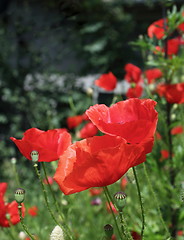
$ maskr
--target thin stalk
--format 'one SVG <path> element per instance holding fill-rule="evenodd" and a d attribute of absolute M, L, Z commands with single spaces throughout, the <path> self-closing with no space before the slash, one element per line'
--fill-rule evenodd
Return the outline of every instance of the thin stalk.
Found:
<path fill-rule="evenodd" d="M 64 216 L 63 215 L 60 211 L 60 209 L 54 193 L 50 184 L 48 180 L 47 174 L 44 162 L 41 163 L 42 165 L 45 177 L 46 180 L 49 187 L 49 189 L 52 195 L 54 202 L 54 204 L 56 207 L 57 212 L 60 214 L 62 220 L 64 220 Z"/>
<path fill-rule="evenodd" d="M 113 211 L 110 203 L 111 199 L 111 197 L 108 190 L 107 186 L 103 187 L 105 195 L 107 200 L 112 214 L 116 228 L 119 236 L 121 240 L 123 240 L 123 238 L 117 222 L 117 220 Z"/>
<path fill-rule="evenodd" d="M 30 233 L 27 227 L 24 222 L 22 215 L 22 205 L 20 204 L 19 203 L 18 208 L 20 219 L 21 224 L 24 230 L 31 239 L 31 240 L 35 240 L 34 236 Z"/>
<path fill-rule="evenodd" d="M 129 231 L 128 228 L 127 224 L 123 215 L 123 214 L 122 210 L 121 212 L 119 211 L 121 225 L 123 232 L 125 236 L 128 240 L 133 240 L 132 236 L 131 236 Z M 107 187 L 107 189 L 108 195 L 110 199 L 110 200 L 114 205 L 114 201 L 108 189 Z"/>
<path fill-rule="evenodd" d="M 71 229 L 70 231 L 69 227 L 65 224 L 64 223 L 64 219 L 65 221 L 63 213 L 60 211 L 59 205 L 56 198 L 51 186 L 48 180 L 47 174 L 45 166 L 45 164 L 46 163 L 42 162 L 41 161 L 45 177 L 49 187 L 49 189 L 52 195 L 54 202 L 55 207 L 56 205 L 56 210 L 59 214 L 61 218 L 62 222 L 62 224 L 64 224 L 64 228 L 65 227 L 72 237 Z"/>
<path fill-rule="evenodd" d="M 159 216 L 165 230 L 169 238 L 170 237 L 171 237 L 168 229 L 162 216 L 161 209 L 160 211 L 160 206 L 156 195 L 155 193 L 151 182 L 147 171 L 146 165 L 147 164 L 143 163 L 144 171 L 146 177 L 152 194 L 153 195 L 156 206 L 158 213 Z"/>
<path fill-rule="evenodd" d="M 124 234 L 128 240 L 133 240 L 133 239 L 128 229 L 126 221 L 123 215 L 123 212 L 121 211 L 119 211 L 120 220 L 121 224 L 122 230 Z"/>
<path fill-rule="evenodd" d="M 19 177 L 16 166 L 16 163 L 11 164 L 13 165 L 13 169 L 15 177 L 16 183 L 18 186 L 21 186 Z"/>
<path fill-rule="evenodd" d="M 136 170 L 134 166 L 132 169 L 133 169 L 133 172 L 137 188 L 137 190 L 139 198 L 141 210 L 142 220 L 141 236 L 142 240 L 144 237 L 144 232 L 145 222 L 145 218 L 143 205 L 140 189 L 139 182 L 137 176 Z"/>
<path fill-rule="evenodd" d="M 47 193 L 45 187 L 41 178 L 40 172 L 39 172 L 37 163 L 36 163 L 32 166 L 34 166 L 36 174 L 39 180 L 41 185 L 44 198 L 46 206 L 52 218 L 56 224 L 57 225 L 59 225 L 63 231 L 69 238 L 70 239 L 72 239 L 72 236 L 69 236 L 68 232 L 65 230 L 63 226 L 59 223 L 55 217 L 55 216 L 50 207 L 49 204 Z"/>

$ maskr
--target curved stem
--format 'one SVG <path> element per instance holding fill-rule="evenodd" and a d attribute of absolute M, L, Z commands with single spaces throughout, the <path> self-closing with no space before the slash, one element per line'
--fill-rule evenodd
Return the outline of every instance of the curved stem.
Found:
<path fill-rule="evenodd" d="M 142 223 L 141 236 L 142 240 L 144 238 L 144 234 L 145 220 L 144 211 L 142 199 L 141 195 L 140 188 L 138 180 L 136 171 L 135 167 L 132 167 L 134 176 L 136 182 L 137 190 L 139 198 L 141 210 L 142 219 Z"/>
<path fill-rule="evenodd" d="M 31 239 L 31 240 L 35 240 L 34 236 L 30 233 L 27 227 L 24 222 L 22 215 L 22 211 L 21 208 L 22 210 L 22 205 L 20 204 L 19 203 L 18 208 L 20 219 L 21 224 L 24 230 Z"/>
<path fill-rule="evenodd" d="M 115 225 L 118 232 L 118 234 L 121 240 L 123 240 L 121 232 L 118 225 L 117 220 L 111 206 L 110 202 L 112 202 L 111 199 L 110 193 L 109 192 L 107 186 L 106 186 L 104 187 L 103 187 L 105 195 L 109 205 L 111 212 L 112 213 Z"/>
<path fill-rule="evenodd" d="M 56 224 L 60 226 L 64 233 L 71 239 L 73 238 L 67 234 L 69 233 L 64 229 L 64 228 L 57 220 L 49 205 L 49 203 L 45 187 L 41 178 L 40 173 L 38 169 L 38 166 L 36 162 L 33 166 L 34 166 L 36 174 L 40 182 L 42 189 L 42 191 L 43 193 L 46 206 L 52 218 Z"/>

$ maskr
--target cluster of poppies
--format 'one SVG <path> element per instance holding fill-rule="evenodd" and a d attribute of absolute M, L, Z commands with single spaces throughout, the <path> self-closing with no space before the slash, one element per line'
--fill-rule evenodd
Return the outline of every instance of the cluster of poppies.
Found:
<path fill-rule="evenodd" d="M 166 56 L 171 59 L 178 54 L 180 47 L 184 42 L 181 36 L 184 31 L 184 23 L 179 24 L 175 29 L 170 29 L 168 23 L 168 19 L 159 19 L 151 24 L 148 28 L 147 33 L 148 37 L 151 39 L 155 38 L 157 40 L 155 42 L 162 40 L 163 46 L 155 46 L 152 50 L 153 54 L 158 55 Z M 143 73 L 139 67 L 131 63 L 129 63 L 124 66 L 125 75 L 124 78 L 130 85 L 126 94 L 126 98 L 138 98 L 142 96 L 143 92 L 143 83 L 148 84 L 154 83 L 156 79 L 160 79 L 163 75 L 162 71 L 158 68 L 147 69 Z M 184 103 L 184 83 L 169 84 L 163 83 L 165 84 L 157 84 L 156 90 L 157 94 L 161 97 L 165 97 L 168 103 L 173 103 L 180 103 L 178 104 Z M 107 74 L 102 74 L 99 79 L 95 80 L 95 85 L 106 90 L 107 91 L 111 91 L 115 89 L 117 84 L 117 79 L 115 75 L 111 72 Z M 178 37 L 172 37 L 173 32 L 178 31 Z"/>
<path fill-rule="evenodd" d="M 158 117 L 155 108 L 156 102 L 150 99 L 141 99 L 134 98 L 123 101 L 121 101 L 109 107 L 102 104 L 91 106 L 85 113 L 93 124 L 105 135 L 101 136 L 95 136 L 71 143 L 71 135 L 64 129 L 56 129 L 44 131 L 34 128 L 29 129 L 24 133 L 24 137 L 20 140 L 11 137 L 11 139 L 17 146 L 22 154 L 31 161 L 31 152 L 36 150 L 39 154 L 39 161 L 44 161 L 48 162 L 52 161 L 59 160 L 54 179 L 58 184 L 62 192 L 67 195 L 85 190 L 92 187 L 101 187 L 109 185 L 115 182 L 119 179 L 126 173 L 128 169 L 145 161 L 147 153 L 151 152 L 154 140 L 154 135 Z"/>

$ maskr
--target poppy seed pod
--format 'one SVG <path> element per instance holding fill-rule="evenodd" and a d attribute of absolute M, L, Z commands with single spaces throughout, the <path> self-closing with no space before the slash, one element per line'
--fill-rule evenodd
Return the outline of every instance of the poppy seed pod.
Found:
<path fill-rule="evenodd" d="M 25 197 L 25 190 L 21 188 L 19 188 L 15 190 L 15 199 L 18 204 L 19 204 L 23 202 Z"/>
<path fill-rule="evenodd" d="M 109 224 L 106 224 L 104 227 L 104 231 L 107 238 L 107 239 L 111 239 L 111 238 L 113 234 L 113 226 Z"/>
<path fill-rule="evenodd" d="M 39 159 L 39 155 L 38 151 L 34 150 L 33 150 L 30 155 L 31 155 L 31 158 L 34 163 L 37 163 Z"/>
<path fill-rule="evenodd" d="M 119 211 L 123 211 L 122 210 L 124 207 L 126 203 L 126 199 L 127 195 L 123 192 L 118 192 L 114 194 L 114 196 L 115 204 Z"/>

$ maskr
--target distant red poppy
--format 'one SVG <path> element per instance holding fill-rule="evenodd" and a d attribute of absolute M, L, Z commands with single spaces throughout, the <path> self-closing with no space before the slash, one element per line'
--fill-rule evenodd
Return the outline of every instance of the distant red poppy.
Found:
<path fill-rule="evenodd" d="M 171 59 L 172 55 L 177 55 L 179 49 L 180 43 L 181 45 L 181 40 L 178 38 L 172 38 L 174 39 L 169 39 L 167 42 L 167 54 Z M 160 46 L 156 46 L 156 50 L 155 53 L 156 55 L 156 51 L 164 53 L 165 52 L 165 48 L 163 47 L 161 48 Z"/>
<path fill-rule="evenodd" d="M 99 195 L 103 192 L 103 188 L 90 188 L 89 191 L 91 196 L 95 196 Z"/>
<path fill-rule="evenodd" d="M 181 126 L 177 126 L 171 129 L 171 134 L 174 135 L 180 134 L 183 133 L 183 127 Z"/>
<path fill-rule="evenodd" d="M 119 136 L 125 139 L 129 143 L 136 143 L 134 144 L 140 143 L 144 145 L 146 153 L 150 152 L 152 148 L 153 142 L 153 138 L 156 128 L 158 118 L 158 114 L 154 109 L 156 102 L 150 99 L 142 99 L 132 98 L 127 100 L 119 102 L 109 107 L 103 104 L 91 106 L 86 112 L 89 118 L 97 127 L 101 132 L 114 136 Z"/>
<path fill-rule="evenodd" d="M 127 92 L 126 94 L 127 98 L 137 98 L 141 97 L 141 96 L 143 92 L 143 88 L 140 84 L 139 86 L 137 83 L 135 87 L 130 87 Z"/>
<path fill-rule="evenodd" d="M 117 84 L 117 78 L 115 76 L 112 72 L 110 72 L 106 74 L 102 74 L 99 79 L 95 80 L 95 85 L 104 89 L 108 91 L 111 91 L 115 89 Z"/>
<path fill-rule="evenodd" d="M 111 208 L 112 210 L 115 214 L 118 214 L 118 212 L 116 208 L 115 207 L 111 201 L 110 204 L 107 202 L 106 203 L 106 208 L 109 213 L 113 213 L 111 212 Z"/>
<path fill-rule="evenodd" d="M 124 77 L 125 80 L 130 83 L 138 83 L 143 82 L 142 75 L 141 77 L 142 72 L 140 68 L 134 65 L 134 64 L 129 63 L 127 64 L 126 64 L 124 68 L 126 72 L 125 76 Z"/>
<path fill-rule="evenodd" d="M 122 190 L 126 190 L 125 189 L 128 183 L 128 181 L 126 177 L 123 177 L 121 180 L 120 186 Z"/>
<path fill-rule="evenodd" d="M 164 161 L 162 160 L 167 159 L 169 158 L 169 151 L 164 149 L 162 150 L 161 151 L 161 156 L 160 161 Z"/>
<path fill-rule="evenodd" d="M 20 222 L 20 220 L 18 208 L 18 203 L 15 201 L 10 202 L 12 203 L 6 203 L 4 200 L 4 195 L 6 191 L 7 187 L 7 183 L 0 183 L 0 226 L 3 227 L 10 227 L 11 223 L 13 225 L 15 225 Z M 24 217 L 25 212 L 25 208 L 23 203 L 22 205 L 22 216 Z"/>
<path fill-rule="evenodd" d="M 184 234 L 184 232 L 182 230 L 178 230 L 177 232 L 177 236 L 183 236 Z"/>
<path fill-rule="evenodd" d="M 135 166 L 145 161 L 145 156 L 144 149 L 142 146 L 135 144 L 127 144 L 125 140 L 119 137 L 114 137 L 107 135 L 102 136 L 97 136 L 76 142 L 70 146 L 68 148 L 60 158 L 59 164 L 55 174 L 54 179 L 58 184 L 60 188 L 66 195 L 82 191 L 92 187 L 101 187 L 109 185 L 115 182 L 123 176 L 130 167 Z"/>
<path fill-rule="evenodd" d="M 28 214 L 33 217 L 38 215 L 38 210 L 37 206 L 33 206 L 28 209 Z"/>
<path fill-rule="evenodd" d="M 141 240 L 141 236 L 135 231 L 131 231 L 131 234 L 134 240 Z"/>
<path fill-rule="evenodd" d="M 165 33 L 164 24 L 168 21 L 164 19 L 160 19 L 154 22 L 148 27 L 147 32 L 148 36 L 151 38 L 156 37 L 158 39 L 162 39 L 164 37 Z M 166 28 L 167 30 L 167 25 Z"/>
<path fill-rule="evenodd" d="M 86 138 L 94 136 L 98 133 L 98 129 L 92 122 L 88 122 L 77 134 L 78 137 L 81 138 Z"/>
<path fill-rule="evenodd" d="M 159 84 L 157 87 L 157 92 L 162 98 L 162 96 L 166 98 L 166 100 L 170 103 L 176 103 L 180 104 L 184 103 L 184 83 L 178 83 L 176 84 Z"/>
<path fill-rule="evenodd" d="M 149 69 L 145 71 L 145 75 L 147 79 L 148 83 L 149 84 L 153 83 L 155 79 L 161 78 L 163 74 L 162 73 L 160 70 L 161 69 L 155 68 L 151 69 Z"/>
<path fill-rule="evenodd" d="M 83 120 L 83 115 L 75 115 L 77 116 L 72 116 L 67 118 L 67 125 L 69 129 L 72 129 L 76 127 L 82 123 L 84 119 Z"/>
<path fill-rule="evenodd" d="M 70 134 L 65 130 L 67 129 L 56 129 L 45 131 L 40 130 L 36 128 L 32 128 L 27 130 L 24 134 L 23 138 L 20 140 L 18 140 L 13 137 L 10 138 L 17 146 L 19 150 L 27 159 L 32 160 L 31 157 L 31 152 L 34 151 L 38 151 L 39 155 L 39 162 L 43 162 L 43 161 L 47 162 L 54 161 L 58 160 L 60 156 L 66 149 L 71 143 L 71 138 Z"/>
<path fill-rule="evenodd" d="M 44 184 L 48 185 L 48 184 L 52 185 L 53 183 L 53 178 L 50 176 L 48 176 L 47 179 L 45 179 L 47 178 L 43 179 Z M 47 180 L 48 178 L 48 182 Z"/>
<path fill-rule="evenodd" d="M 184 32 L 184 21 L 179 25 L 178 25 L 177 29 L 182 32 Z M 184 16 L 184 11 L 182 14 L 183 18 Z"/>
<path fill-rule="evenodd" d="M 156 131 L 155 134 L 157 140 L 161 140 L 162 138 L 162 137 L 158 131 Z"/>

